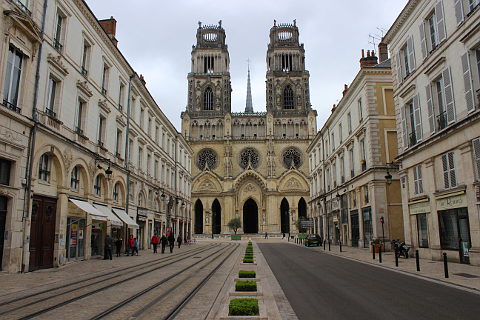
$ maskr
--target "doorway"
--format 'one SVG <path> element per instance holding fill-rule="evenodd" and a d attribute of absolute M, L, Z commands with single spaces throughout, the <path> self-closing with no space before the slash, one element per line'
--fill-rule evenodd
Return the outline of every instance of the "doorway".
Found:
<path fill-rule="evenodd" d="M 57 200 L 52 198 L 34 196 L 33 200 L 31 221 L 30 240 L 30 254 L 29 271 L 33 271 L 39 269 L 53 268 L 54 245 L 55 235 L 56 211 Z"/>
<path fill-rule="evenodd" d="M 303 197 L 299 200 L 298 205 L 298 216 L 300 221 L 303 220 L 307 220 L 307 206 L 306 202 Z M 307 228 L 300 227 L 299 230 L 300 233 L 303 233 L 307 232 Z"/>
<path fill-rule="evenodd" d="M 219 202 L 216 198 L 212 205 L 212 229 L 214 234 L 220 234 L 221 232 L 221 207 Z"/>
<path fill-rule="evenodd" d="M 284 233 L 290 233 L 290 226 L 289 219 L 290 221 L 289 212 L 289 204 L 285 197 L 281 203 L 280 211 L 281 217 L 281 232 Z"/>
<path fill-rule="evenodd" d="M 67 258 L 69 261 L 83 259 L 84 257 L 84 234 L 86 227 L 86 220 L 81 218 L 67 218 Z"/>
<path fill-rule="evenodd" d="M 353 247 L 357 247 L 359 246 L 358 241 L 359 243 L 359 220 L 358 211 L 356 210 L 352 211 L 351 210 L 350 216 L 351 214 L 351 239 L 352 243 L 351 246 Z"/>
<path fill-rule="evenodd" d="M 195 225 L 194 230 L 195 234 L 203 234 L 203 205 L 200 199 L 198 199 L 195 204 Z"/>
<path fill-rule="evenodd" d="M 244 233 L 258 233 L 258 207 L 256 203 L 253 199 L 248 199 L 245 203 L 243 207 L 243 227 Z"/>
<path fill-rule="evenodd" d="M 6 221 L 7 209 L 7 204 L 8 198 L 1 195 L 0 200 L 0 236 L 1 234 L 0 241 L 0 270 L 2 270 L 3 255 L 4 243 L 4 238 Z"/>

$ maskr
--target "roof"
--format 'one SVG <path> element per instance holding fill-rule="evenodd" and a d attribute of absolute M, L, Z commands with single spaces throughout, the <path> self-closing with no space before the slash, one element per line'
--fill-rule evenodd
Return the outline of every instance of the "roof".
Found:
<path fill-rule="evenodd" d="M 374 66 L 368 67 L 365 68 L 391 68 L 391 60 L 390 58 Z"/>

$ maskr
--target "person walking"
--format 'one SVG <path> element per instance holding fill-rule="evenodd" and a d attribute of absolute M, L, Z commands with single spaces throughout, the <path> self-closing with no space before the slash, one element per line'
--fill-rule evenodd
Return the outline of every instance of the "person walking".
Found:
<path fill-rule="evenodd" d="M 178 248 L 180 248 L 182 243 L 182 239 L 181 235 L 178 235 L 177 240 Z"/>
<path fill-rule="evenodd" d="M 269 238 L 268 237 L 268 233 L 266 231 L 265 233 L 265 239 Z"/>
<path fill-rule="evenodd" d="M 136 238 L 134 238 L 134 246 L 133 250 L 134 254 L 136 251 L 137 256 L 139 255 L 138 246 L 138 242 Z"/>
<path fill-rule="evenodd" d="M 155 233 L 152 237 L 151 242 L 153 246 L 153 253 L 157 253 L 157 248 L 159 240 L 158 236 Z"/>
<path fill-rule="evenodd" d="M 113 239 L 107 233 L 105 240 L 105 253 L 104 260 L 108 260 L 106 259 L 112 260 L 112 255 Z"/>
<path fill-rule="evenodd" d="M 116 242 L 115 240 L 116 253 L 116 257 L 120 257 L 121 253 L 121 246 L 122 248 L 123 239 L 120 237 L 121 238 L 117 238 Z"/>
<path fill-rule="evenodd" d="M 127 243 L 128 249 L 127 256 L 131 255 L 132 256 L 133 256 L 135 243 L 135 238 L 134 240 L 133 235 L 130 235 Z"/>
<path fill-rule="evenodd" d="M 170 234 L 168 237 L 169 246 L 170 250 L 170 254 L 171 252 L 172 254 L 173 250 L 175 243 L 175 239 L 173 234 Z"/>
<path fill-rule="evenodd" d="M 164 254 L 165 250 L 165 248 L 167 244 L 168 241 L 166 236 L 164 235 L 162 235 L 161 239 L 160 237 L 161 249 L 161 253 Z"/>

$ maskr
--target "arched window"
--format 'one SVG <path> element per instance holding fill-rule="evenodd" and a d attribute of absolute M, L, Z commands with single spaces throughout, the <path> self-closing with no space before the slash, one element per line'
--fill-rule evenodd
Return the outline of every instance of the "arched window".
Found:
<path fill-rule="evenodd" d="M 207 87 L 204 93 L 204 110 L 213 110 L 213 92 L 211 88 L 209 87 Z"/>
<path fill-rule="evenodd" d="M 118 201 L 119 197 L 119 192 L 120 186 L 118 182 L 114 185 L 113 192 L 113 199 L 116 203 Z"/>
<path fill-rule="evenodd" d="M 96 176 L 94 186 L 94 191 L 95 195 L 100 196 L 101 194 L 101 176 L 100 174 Z"/>
<path fill-rule="evenodd" d="M 284 92 L 284 109 L 294 109 L 294 94 L 292 89 L 290 85 L 289 85 L 285 87 Z"/>
<path fill-rule="evenodd" d="M 72 171 L 71 174 L 71 189 L 75 191 L 78 191 L 80 180 L 79 171 L 80 171 L 78 166 L 75 166 Z"/>
<path fill-rule="evenodd" d="M 46 153 L 40 157 L 39 166 L 39 179 L 46 182 L 49 182 L 50 174 L 50 158 L 48 154 Z"/>

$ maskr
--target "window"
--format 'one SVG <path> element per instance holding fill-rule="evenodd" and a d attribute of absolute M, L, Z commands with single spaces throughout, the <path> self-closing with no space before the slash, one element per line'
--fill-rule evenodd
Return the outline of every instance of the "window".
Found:
<path fill-rule="evenodd" d="M 340 123 L 338 127 L 339 135 L 339 143 L 341 144 L 343 140 L 342 124 Z"/>
<path fill-rule="evenodd" d="M 45 153 L 40 157 L 39 164 L 39 178 L 40 180 L 45 182 L 49 182 L 50 174 L 50 159 L 49 155 Z"/>
<path fill-rule="evenodd" d="M 333 132 L 332 132 L 331 136 L 331 140 L 332 154 L 335 149 L 335 137 Z"/>
<path fill-rule="evenodd" d="M 157 159 L 155 159 L 154 172 L 154 177 L 155 179 L 159 179 L 158 172 L 159 174 L 158 170 L 159 172 L 158 168 L 159 170 L 159 160 Z"/>
<path fill-rule="evenodd" d="M 340 167 L 341 183 L 343 184 L 345 181 L 345 163 L 343 155 L 340 158 Z"/>
<path fill-rule="evenodd" d="M 100 174 L 96 176 L 94 186 L 94 194 L 97 196 L 101 196 L 101 176 Z"/>
<path fill-rule="evenodd" d="M 98 136 L 98 145 L 102 147 L 104 146 L 105 136 L 106 119 L 104 116 L 100 115 L 99 117 Z"/>
<path fill-rule="evenodd" d="M 363 113 L 362 100 L 360 99 L 359 98 L 357 106 L 358 110 L 359 123 L 361 123 L 363 120 Z"/>
<path fill-rule="evenodd" d="M 83 135 L 84 121 L 86 109 L 85 105 L 86 105 L 85 101 L 83 101 L 80 97 L 78 100 L 77 114 L 76 117 L 77 117 L 76 122 L 75 132 L 78 134 Z"/>
<path fill-rule="evenodd" d="M 120 189 L 119 183 L 117 183 L 114 185 L 113 192 L 113 200 L 116 202 L 118 202 L 119 198 L 119 187 Z"/>
<path fill-rule="evenodd" d="M 207 87 L 204 93 L 204 110 L 212 110 L 214 109 L 213 104 L 213 92 L 211 88 L 209 87 Z"/>
<path fill-rule="evenodd" d="M 352 132 L 352 127 L 351 114 L 350 111 L 347 115 L 347 120 L 348 130 L 348 134 L 351 134 Z"/>
<path fill-rule="evenodd" d="M 31 15 L 31 13 L 29 9 L 28 8 L 29 0 L 15 0 L 14 2 L 20 7 L 22 11 L 23 11 L 29 15 Z"/>
<path fill-rule="evenodd" d="M 150 175 L 151 175 L 151 155 L 149 154 L 147 154 L 147 174 Z"/>
<path fill-rule="evenodd" d="M 414 71 L 415 67 L 415 61 L 413 41 L 413 36 L 410 36 L 397 54 L 397 59 L 396 57 L 398 83 L 402 83 L 403 79 L 410 75 L 410 73 Z"/>
<path fill-rule="evenodd" d="M 120 83 L 119 91 L 119 95 L 118 106 L 119 111 L 122 111 L 123 109 L 124 96 L 125 86 L 123 83 Z"/>
<path fill-rule="evenodd" d="M 335 165 L 336 159 L 334 159 L 332 165 L 332 177 L 333 187 L 335 188 L 337 185 L 337 176 L 336 163 Z"/>
<path fill-rule="evenodd" d="M 364 139 L 360 139 L 362 140 L 359 140 L 360 150 L 359 149 L 360 153 L 361 165 L 361 170 L 364 171 L 367 169 L 366 159 L 365 144 Z"/>
<path fill-rule="evenodd" d="M 422 176 L 421 165 L 418 165 L 413 168 L 414 172 L 414 193 L 415 195 L 422 194 L 423 192 Z"/>
<path fill-rule="evenodd" d="M 11 163 L 12 162 L 4 159 L 0 159 L 0 185 L 9 185 L 10 179 Z"/>
<path fill-rule="evenodd" d="M 419 27 L 420 31 L 421 46 L 423 59 L 425 59 L 428 54 L 429 53 L 436 49 L 439 44 L 446 39 L 446 31 L 445 26 L 443 6 L 442 1 L 437 1 L 434 11 L 430 13 L 426 20 L 421 23 Z"/>
<path fill-rule="evenodd" d="M 102 94 L 106 95 L 108 87 L 108 83 L 109 69 L 110 69 L 108 65 L 104 63 L 102 77 Z"/>
<path fill-rule="evenodd" d="M 480 180 L 480 138 L 479 138 L 472 140 L 472 145 L 474 161 L 474 165 L 476 169 L 477 179 L 478 180 Z"/>
<path fill-rule="evenodd" d="M 85 39 L 83 42 L 82 58 L 81 65 L 81 72 L 85 77 L 88 73 L 89 65 L 90 54 L 91 50 L 91 45 Z"/>
<path fill-rule="evenodd" d="M 50 75 L 48 83 L 47 104 L 45 112 L 46 111 L 47 115 L 53 118 L 56 118 L 56 112 L 57 108 L 56 104 L 57 98 L 58 85 L 58 81 L 51 76 Z"/>
<path fill-rule="evenodd" d="M 367 185 L 366 185 L 362 188 L 364 188 L 364 203 L 367 204 L 369 203 L 369 189 Z"/>
<path fill-rule="evenodd" d="M 477 91 L 478 96 L 480 85 L 480 49 L 476 49 L 470 53 L 469 51 L 462 55 L 461 58 L 463 72 L 464 86 L 464 90 L 465 98 L 466 102 L 467 112 L 471 112 L 475 110 L 476 107 L 475 102 L 475 97 L 474 92 Z M 477 67 L 476 70 L 471 68 L 471 61 L 478 66 Z M 478 73 L 474 84 L 474 73 Z"/>
<path fill-rule="evenodd" d="M 147 133 L 150 137 L 151 133 L 152 125 L 152 120 L 149 116 L 148 121 Z"/>
<path fill-rule="evenodd" d="M 142 169 L 143 159 L 143 149 L 144 148 L 140 147 L 138 149 L 138 155 L 137 164 L 139 169 Z"/>
<path fill-rule="evenodd" d="M 79 172 L 79 167 L 77 166 L 75 166 L 72 171 L 71 174 L 71 189 L 75 191 L 78 191 L 80 181 Z"/>
<path fill-rule="evenodd" d="M 452 151 L 442 155 L 442 164 L 444 181 L 444 185 L 445 189 L 447 189 L 452 188 L 457 186 L 457 182 L 456 177 L 454 159 L 454 152 Z"/>
<path fill-rule="evenodd" d="M 140 116 L 139 123 L 141 128 L 144 128 L 145 113 L 145 109 L 143 108 L 141 108 L 140 112 Z"/>
<path fill-rule="evenodd" d="M 428 231 L 427 218 L 427 214 L 423 213 L 422 214 L 418 214 L 416 215 L 417 221 L 418 241 L 420 249 L 421 248 L 428 248 L 429 244 L 428 243 Z"/>
<path fill-rule="evenodd" d="M 402 125 L 403 131 L 404 147 L 407 148 L 415 145 L 422 140 L 423 132 L 422 125 L 421 110 L 419 100 L 419 96 L 417 93 L 403 108 L 402 113 Z"/>
<path fill-rule="evenodd" d="M 205 56 L 204 59 L 204 73 L 208 73 L 210 74 L 214 72 L 214 57 L 212 56 Z"/>
<path fill-rule="evenodd" d="M 466 208 L 458 208 L 460 209 L 455 209 L 439 211 L 440 241 L 442 249 L 459 250 L 461 242 L 466 242 L 470 243 L 470 234 L 468 216 Z"/>
<path fill-rule="evenodd" d="M 122 140 L 122 131 L 119 129 L 117 129 L 116 140 L 116 146 L 115 148 L 116 156 L 119 157 L 121 156 Z"/>
<path fill-rule="evenodd" d="M 294 94 L 292 89 L 290 85 L 287 85 L 284 90 L 283 94 L 284 102 L 284 109 L 294 109 Z"/>
<path fill-rule="evenodd" d="M 350 177 L 353 178 L 354 176 L 354 152 L 353 148 L 354 147 L 350 148 L 349 153 L 350 169 Z"/>
<path fill-rule="evenodd" d="M 57 12 L 57 18 L 55 28 L 54 41 L 54 45 L 55 49 L 59 50 L 60 52 L 63 48 L 64 28 L 66 18 L 61 12 Z"/>
<path fill-rule="evenodd" d="M 23 65 L 23 53 L 10 45 L 8 54 L 6 75 L 4 87 L 4 91 L 3 104 L 8 108 L 16 112 L 20 112 L 21 110 L 18 106 L 18 102 L 20 87 L 21 77 Z"/>
<path fill-rule="evenodd" d="M 159 127 L 157 126 L 155 126 L 155 141 L 158 145 L 159 141 Z"/>
<path fill-rule="evenodd" d="M 480 3 L 480 1 L 478 0 L 454 0 L 455 4 L 455 12 L 457 23 L 458 24 L 460 24 L 466 17 L 471 16 L 473 11 L 477 9 Z"/>

